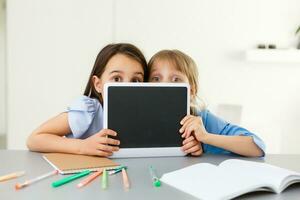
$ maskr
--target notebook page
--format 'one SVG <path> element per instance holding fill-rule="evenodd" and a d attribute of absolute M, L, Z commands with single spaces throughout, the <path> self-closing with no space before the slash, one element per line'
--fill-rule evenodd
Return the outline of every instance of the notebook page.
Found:
<path fill-rule="evenodd" d="M 281 192 L 287 188 L 289 186 L 295 183 L 299 183 L 300 181 L 300 174 L 298 175 L 292 175 L 288 177 L 281 183 L 280 190 L 279 192 Z"/>
<path fill-rule="evenodd" d="M 202 163 L 194 165 L 172 172 L 163 175 L 161 179 L 164 183 L 168 184 L 182 191 L 190 194 L 198 198 L 203 199 L 207 199 L 211 200 L 218 199 L 228 199 L 237 196 L 241 193 L 248 191 L 247 187 L 241 188 L 240 186 L 241 182 L 238 182 L 239 179 L 246 180 L 226 172 L 225 173 L 216 166 L 206 163 Z M 241 185 L 246 185 L 245 183 Z"/>
<path fill-rule="evenodd" d="M 273 187 L 274 191 L 278 193 L 281 192 L 281 188 L 280 190 L 281 185 L 285 179 L 292 175 L 300 175 L 299 173 L 289 170 L 275 166 L 269 164 L 249 161 L 240 160 L 236 159 L 232 159 L 222 162 L 219 166 L 221 169 L 225 171 L 231 171 L 231 173 L 235 173 L 237 177 L 238 176 L 245 176 L 252 177 L 258 181 L 256 182 L 258 182 L 266 186 Z"/>

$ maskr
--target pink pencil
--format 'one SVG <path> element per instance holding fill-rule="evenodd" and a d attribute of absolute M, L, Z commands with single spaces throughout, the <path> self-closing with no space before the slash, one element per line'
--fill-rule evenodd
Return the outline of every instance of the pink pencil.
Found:
<path fill-rule="evenodd" d="M 89 176 L 88 177 L 78 184 L 77 183 L 77 188 L 80 188 L 86 185 L 92 181 L 97 177 L 104 171 L 102 169 L 98 171 Z"/>
<path fill-rule="evenodd" d="M 122 169 L 123 181 L 124 187 L 125 189 L 129 189 L 130 185 L 128 176 L 125 169 L 123 167 Z"/>
<path fill-rule="evenodd" d="M 55 171 L 52 171 L 43 175 L 42 175 L 30 180 L 28 180 L 21 184 L 22 183 L 18 183 L 15 185 L 15 189 L 18 190 L 22 188 L 26 187 L 36 182 L 40 181 L 49 177 L 53 175 L 57 175 L 58 174 L 58 170 L 53 170 Z"/>

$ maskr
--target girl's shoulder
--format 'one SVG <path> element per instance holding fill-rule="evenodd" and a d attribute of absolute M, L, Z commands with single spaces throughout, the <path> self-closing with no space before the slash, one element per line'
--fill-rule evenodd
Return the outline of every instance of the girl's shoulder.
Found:
<path fill-rule="evenodd" d="M 70 105 L 67 110 L 70 111 L 81 111 L 92 112 L 96 112 L 99 108 L 101 106 L 100 102 L 96 99 L 92 98 L 82 95 L 73 100 L 71 104 Z"/>
<path fill-rule="evenodd" d="M 197 110 L 196 112 L 196 116 L 201 116 L 199 117 L 205 118 L 209 115 L 211 114 L 209 110 L 207 109 L 203 109 L 201 110 Z"/>
<path fill-rule="evenodd" d="M 207 109 L 202 109 L 204 110 L 200 110 L 196 111 L 196 116 L 200 116 L 201 117 L 204 124 L 206 125 L 211 124 L 216 124 L 214 123 L 221 124 L 228 124 L 228 122 L 227 122 L 223 119 L 217 116 L 211 112 Z"/>
<path fill-rule="evenodd" d="M 68 117 L 68 121 L 70 128 L 72 132 L 66 137 L 81 138 L 85 138 L 98 131 L 102 128 L 102 118 L 103 110 L 101 105 L 99 101 L 96 99 L 85 96 L 81 96 L 77 98 L 73 100 L 73 101 L 67 109 Z"/>

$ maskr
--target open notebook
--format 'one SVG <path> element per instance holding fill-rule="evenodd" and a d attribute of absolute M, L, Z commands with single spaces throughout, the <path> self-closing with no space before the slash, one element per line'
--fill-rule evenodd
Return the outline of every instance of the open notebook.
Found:
<path fill-rule="evenodd" d="M 92 156 L 80 155 L 71 154 L 59 153 L 46 153 L 48 154 L 43 154 L 43 158 L 52 166 L 59 171 L 60 174 L 68 174 L 80 172 L 84 170 L 88 169 L 92 171 L 96 171 L 105 168 L 113 168 L 119 165 L 113 161 L 107 158 L 101 157 Z"/>
<path fill-rule="evenodd" d="M 211 200 L 220 199 L 230 199 L 251 192 L 264 190 L 279 193 L 293 183 L 300 182 L 300 173 L 277 167 L 269 164 L 233 159 L 228 159 L 217 166 L 207 163 L 202 163 L 193 165 L 179 170 L 164 174 L 161 179 L 161 181 L 191 195 L 201 199 L 207 199 Z"/>

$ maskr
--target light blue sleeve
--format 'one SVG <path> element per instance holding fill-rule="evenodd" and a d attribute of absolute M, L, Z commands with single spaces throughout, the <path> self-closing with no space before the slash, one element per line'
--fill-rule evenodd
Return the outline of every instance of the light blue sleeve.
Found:
<path fill-rule="evenodd" d="M 220 135 L 237 136 L 248 136 L 252 137 L 254 142 L 263 152 L 263 157 L 265 154 L 265 144 L 262 139 L 258 137 L 258 136 L 244 128 L 227 122 L 220 118 L 214 115 L 207 110 L 205 110 L 200 113 L 200 115 L 202 118 L 205 127 L 208 132 L 211 133 Z M 207 152 L 216 153 L 231 153 L 227 151 L 226 150 L 209 145 L 203 145 L 204 147 L 204 151 L 206 150 Z"/>
<path fill-rule="evenodd" d="M 73 103 L 69 106 L 67 110 L 68 114 L 68 120 L 70 128 L 72 132 L 72 133 L 67 136 L 67 137 L 78 138 L 83 138 L 83 136 L 87 131 L 91 125 L 95 116 L 96 111 L 97 111 L 100 104 L 96 99 L 93 99 L 86 96 L 81 96 L 73 101 Z"/>

